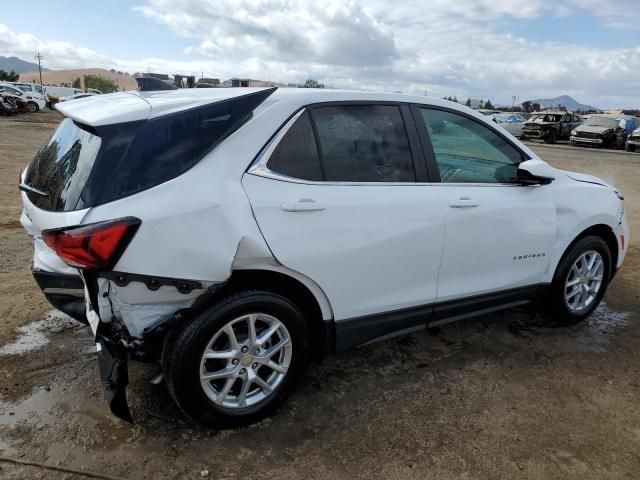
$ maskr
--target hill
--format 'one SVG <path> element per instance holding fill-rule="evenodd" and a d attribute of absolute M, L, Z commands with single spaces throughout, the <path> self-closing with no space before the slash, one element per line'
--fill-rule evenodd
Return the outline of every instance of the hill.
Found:
<path fill-rule="evenodd" d="M 42 79 L 44 84 L 58 86 L 62 84 L 71 84 L 75 79 L 87 74 L 98 75 L 111 80 L 118 84 L 120 90 L 134 90 L 138 87 L 135 80 L 131 75 L 114 73 L 106 69 L 92 68 L 87 69 L 57 70 L 42 71 Z M 24 73 L 21 73 L 19 79 L 24 82 L 30 82 L 34 81 L 39 82 L 39 74 L 36 70 Z"/>
<path fill-rule="evenodd" d="M 565 107 L 569 111 L 578 111 L 599 110 L 599 108 L 588 105 L 582 104 L 577 101 L 571 97 L 567 95 L 562 95 L 557 97 L 548 99 L 542 99 L 528 100 L 532 103 L 537 103 L 546 108 L 556 108 L 560 105 Z"/>
<path fill-rule="evenodd" d="M 12 70 L 17 73 L 21 73 L 29 71 L 33 71 L 38 69 L 38 65 L 35 63 L 28 62 L 21 59 L 17 57 L 8 57 L 0 56 L 0 69 L 4 70 L 8 72 Z M 43 68 L 42 70 L 44 71 L 47 69 Z"/>

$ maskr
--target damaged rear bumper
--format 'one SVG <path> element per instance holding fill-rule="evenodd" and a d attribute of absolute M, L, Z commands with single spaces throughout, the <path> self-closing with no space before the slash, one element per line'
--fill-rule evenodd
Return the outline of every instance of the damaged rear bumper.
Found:
<path fill-rule="evenodd" d="M 216 289 L 191 280 L 168 279 L 113 272 L 99 273 L 83 272 L 86 302 L 86 316 L 95 336 L 100 375 L 105 398 L 113 414 L 126 421 L 133 422 L 126 395 L 128 381 L 128 363 L 129 359 L 144 360 L 159 360 L 162 341 L 167 331 L 185 320 L 196 305 Z M 130 303 L 134 298 L 136 303 Z"/>
<path fill-rule="evenodd" d="M 126 388 L 128 384 L 128 351 L 112 336 L 100 331 L 105 329 L 99 328 L 96 337 L 96 344 L 99 369 L 104 395 L 111 412 L 116 416 L 128 422 L 134 423 L 131 415 L 126 396 Z"/>
<path fill-rule="evenodd" d="M 87 323 L 85 311 L 85 304 L 84 285 L 80 276 L 46 271 L 38 268 L 33 268 L 32 273 L 38 285 L 51 305 L 62 312 L 83 323 Z"/>

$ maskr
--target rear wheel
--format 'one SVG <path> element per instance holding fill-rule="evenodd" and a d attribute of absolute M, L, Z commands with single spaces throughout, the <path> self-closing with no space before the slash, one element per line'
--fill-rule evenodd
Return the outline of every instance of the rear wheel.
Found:
<path fill-rule="evenodd" d="M 39 109 L 37 103 L 31 101 L 27 103 L 27 109 L 29 113 L 34 113 L 38 111 Z"/>
<path fill-rule="evenodd" d="M 626 146 L 626 151 L 633 152 L 635 152 L 636 148 L 636 145 L 632 145 L 628 144 Z"/>
<path fill-rule="evenodd" d="M 306 325 L 300 310 L 286 298 L 267 292 L 251 291 L 230 296 L 203 311 L 167 340 L 163 354 L 163 369 L 170 393 L 186 415 L 199 423 L 220 428 L 225 428 L 249 424 L 265 418 L 277 409 L 291 393 L 308 363 L 308 342 Z"/>
<path fill-rule="evenodd" d="M 585 319 L 597 308 L 605 293 L 611 273 L 611 255 L 607 245 L 602 238 L 595 236 L 589 236 L 579 240 L 565 255 L 558 266 L 550 291 L 550 312 L 556 320 L 567 323 L 576 323 Z"/>

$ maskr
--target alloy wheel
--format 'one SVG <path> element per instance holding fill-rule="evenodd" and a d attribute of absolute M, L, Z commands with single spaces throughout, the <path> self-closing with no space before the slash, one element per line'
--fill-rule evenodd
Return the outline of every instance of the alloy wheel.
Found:
<path fill-rule="evenodd" d="M 601 254 L 594 250 L 590 250 L 580 255 L 571 268 L 565 282 L 564 295 L 565 302 L 570 311 L 577 313 L 581 312 L 588 308 L 593 302 L 597 296 L 602 286 L 604 270 L 604 262 Z"/>
<path fill-rule="evenodd" d="M 207 345 L 201 357 L 200 366 L 200 382 L 205 393 L 212 402 L 220 406 L 231 409 L 245 408 L 257 404 L 273 394 L 284 379 L 291 363 L 292 353 L 292 344 L 290 335 L 285 325 L 275 317 L 261 313 L 251 313 L 231 320 L 215 333 Z"/>

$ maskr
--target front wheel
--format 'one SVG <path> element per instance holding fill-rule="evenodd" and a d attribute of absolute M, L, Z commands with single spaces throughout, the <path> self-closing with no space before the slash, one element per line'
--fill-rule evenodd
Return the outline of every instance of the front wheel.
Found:
<path fill-rule="evenodd" d="M 33 102 L 28 102 L 27 105 L 27 109 L 29 113 L 34 113 L 38 111 L 39 109 L 37 103 Z"/>
<path fill-rule="evenodd" d="M 597 308 L 605 293 L 611 273 L 611 255 L 607 245 L 602 238 L 595 236 L 588 236 L 577 241 L 561 260 L 555 274 L 550 293 L 550 312 L 556 320 L 565 323 L 576 323 L 585 319 Z"/>
<path fill-rule="evenodd" d="M 204 310 L 166 341 L 163 356 L 163 370 L 169 391 L 184 413 L 195 421 L 212 427 L 227 428 L 250 424 L 267 417 L 281 405 L 293 390 L 308 363 L 309 355 L 307 328 L 301 311 L 286 298 L 268 292 L 250 291 L 233 295 Z"/>

